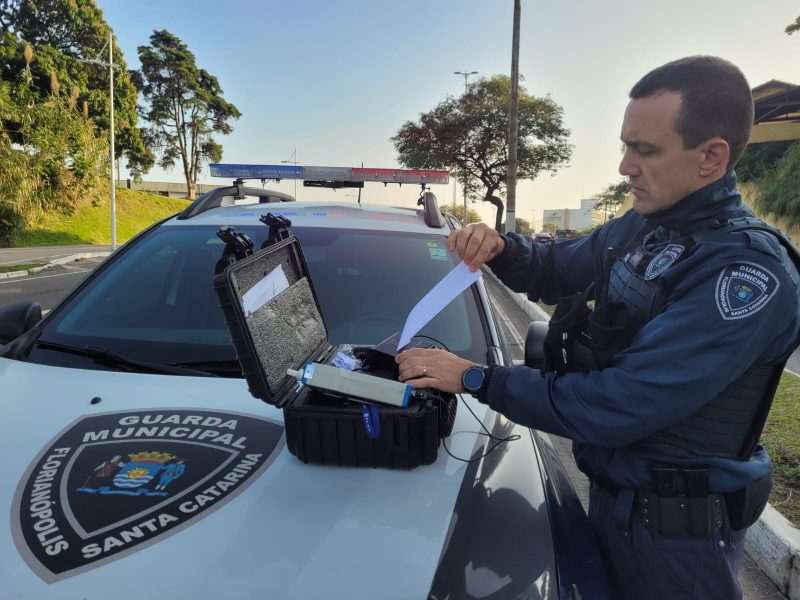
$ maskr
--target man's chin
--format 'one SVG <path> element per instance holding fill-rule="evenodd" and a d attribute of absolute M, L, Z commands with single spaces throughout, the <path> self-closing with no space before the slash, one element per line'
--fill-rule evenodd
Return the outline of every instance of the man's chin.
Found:
<path fill-rule="evenodd" d="M 639 196 L 634 192 L 634 195 L 632 207 L 634 211 L 641 215 L 646 215 L 654 212 L 652 205 L 645 200 Z"/>

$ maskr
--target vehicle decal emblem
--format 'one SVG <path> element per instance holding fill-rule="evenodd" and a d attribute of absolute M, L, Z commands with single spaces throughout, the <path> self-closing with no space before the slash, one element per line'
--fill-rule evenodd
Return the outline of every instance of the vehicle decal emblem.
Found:
<path fill-rule="evenodd" d="M 755 263 L 741 262 L 728 265 L 720 273 L 715 292 L 717 307 L 724 320 L 732 320 L 744 318 L 760 310 L 775 294 L 780 285 L 779 281 L 770 271 Z"/>
<path fill-rule="evenodd" d="M 20 554 L 42 579 L 51 583 L 101 565 L 141 549 L 188 526 L 226 504 L 260 476 L 286 444 L 282 423 L 242 413 L 184 409 L 160 409 L 104 413 L 80 418 L 61 431 L 36 457 L 17 487 L 12 508 L 12 533 Z"/>
<path fill-rule="evenodd" d="M 677 244 L 670 244 L 650 261 L 645 272 L 645 280 L 651 280 L 656 278 L 669 268 L 681 255 L 684 251 L 684 246 Z"/>

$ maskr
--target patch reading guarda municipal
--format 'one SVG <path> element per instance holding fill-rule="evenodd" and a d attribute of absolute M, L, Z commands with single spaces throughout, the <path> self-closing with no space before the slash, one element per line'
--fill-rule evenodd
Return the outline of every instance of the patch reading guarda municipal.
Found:
<path fill-rule="evenodd" d="M 17 488 L 12 509 L 12 532 L 19 552 L 41 578 L 51 583 L 130 553 L 191 524 L 231 500 L 264 471 L 284 445 L 283 424 L 262 418 L 236 413 L 180 409 L 163 409 L 107 413 L 83 417 L 66 427 L 33 461 Z"/>
<path fill-rule="evenodd" d="M 778 280 L 770 271 L 755 263 L 741 262 L 728 265 L 720 272 L 715 292 L 717 307 L 724 320 L 733 320 L 747 317 L 763 308 L 775 294 L 781 284 Z"/>

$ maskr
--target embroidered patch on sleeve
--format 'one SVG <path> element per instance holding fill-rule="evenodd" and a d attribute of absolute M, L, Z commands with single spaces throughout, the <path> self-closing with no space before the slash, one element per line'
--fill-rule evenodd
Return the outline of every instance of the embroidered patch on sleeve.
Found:
<path fill-rule="evenodd" d="M 645 280 L 651 280 L 659 276 L 671 266 L 680 257 L 684 250 L 684 246 L 676 244 L 670 244 L 649 263 L 645 273 Z"/>
<path fill-rule="evenodd" d="M 740 262 L 727 265 L 719 275 L 715 293 L 717 306 L 724 320 L 740 319 L 750 316 L 764 307 L 775 294 L 780 284 L 776 277 L 769 271 L 758 264 L 747 262 Z"/>

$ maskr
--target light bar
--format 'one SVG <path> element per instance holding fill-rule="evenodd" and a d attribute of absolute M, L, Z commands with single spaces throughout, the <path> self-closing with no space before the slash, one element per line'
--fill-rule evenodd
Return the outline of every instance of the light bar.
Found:
<path fill-rule="evenodd" d="M 256 165 L 234 164 L 210 164 L 210 172 L 212 177 L 222 177 L 248 179 L 302 179 L 301 175 L 302 167 L 287 165 Z"/>
<path fill-rule="evenodd" d="M 210 164 L 211 176 L 246 179 L 295 179 L 320 182 L 324 181 L 371 182 L 406 184 L 448 184 L 450 172 L 441 170 L 358 168 L 314 166 L 263 165 L 219 164 Z"/>

